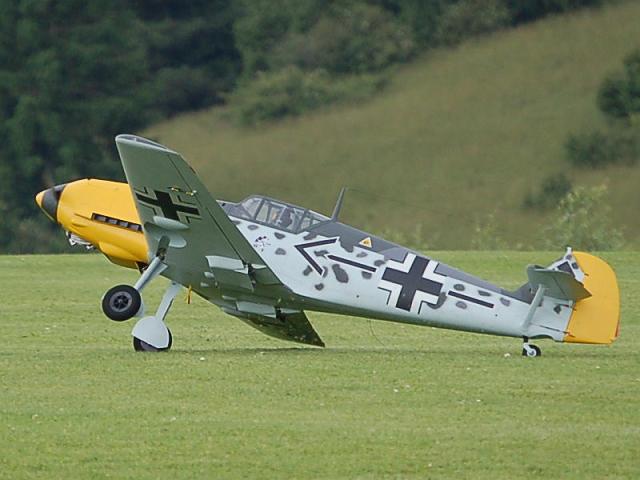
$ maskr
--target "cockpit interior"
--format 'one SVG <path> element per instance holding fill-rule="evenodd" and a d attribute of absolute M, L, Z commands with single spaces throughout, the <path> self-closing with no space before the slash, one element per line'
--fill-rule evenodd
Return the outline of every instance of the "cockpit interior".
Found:
<path fill-rule="evenodd" d="M 329 218 L 316 212 L 293 205 L 262 196 L 253 195 L 234 205 L 230 206 L 227 213 L 232 216 L 249 220 L 257 223 L 261 223 L 277 229 L 292 232 L 298 232 L 307 230 L 316 225 L 329 220 Z"/>

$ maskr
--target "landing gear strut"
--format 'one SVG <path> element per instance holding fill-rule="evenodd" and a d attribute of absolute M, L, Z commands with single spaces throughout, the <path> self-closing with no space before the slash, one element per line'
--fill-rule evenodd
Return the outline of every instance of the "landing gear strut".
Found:
<path fill-rule="evenodd" d="M 540 348 L 536 345 L 529 343 L 528 337 L 524 337 L 523 340 L 522 356 L 529 357 L 540 357 L 542 353 Z"/>
<path fill-rule="evenodd" d="M 145 286 L 167 268 L 162 255 L 157 255 L 143 273 L 134 286 L 124 285 L 118 285 L 107 291 L 102 300 L 102 309 L 106 316 L 115 321 L 125 321 L 135 316 L 142 317 L 145 309 L 140 293 Z M 146 316 L 138 321 L 132 331 L 134 350 L 139 351 L 156 352 L 170 350 L 172 343 L 172 334 L 163 321 L 175 297 L 181 289 L 181 285 L 173 281 L 166 291 L 154 315 Z"/>

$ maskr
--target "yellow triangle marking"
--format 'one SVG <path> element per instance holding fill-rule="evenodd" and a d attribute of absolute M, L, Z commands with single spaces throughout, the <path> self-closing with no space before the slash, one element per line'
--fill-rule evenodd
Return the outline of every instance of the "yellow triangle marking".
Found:
<path fill-rule="evenodd" d="M 369 248 L 372 248 L 372 242 L 370 237 L 367 237 L 365 238 L 359 242 L 359 245 Z"/>

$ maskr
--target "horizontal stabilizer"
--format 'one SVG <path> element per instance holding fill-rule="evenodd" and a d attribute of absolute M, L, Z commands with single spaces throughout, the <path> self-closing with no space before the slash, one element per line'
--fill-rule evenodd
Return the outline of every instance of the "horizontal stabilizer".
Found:
<path fill-rule="evenodd" d="M 577 302 L 591 296 L 591 294 L 580 282 L 576 280 L 572 274 L 559 270 L 554 270 L 532 265 L 527 268 L 527 272 L 529 283 L 534 290 L 539 286 L 545 287 L 545 295 L 559 299 Z"/>

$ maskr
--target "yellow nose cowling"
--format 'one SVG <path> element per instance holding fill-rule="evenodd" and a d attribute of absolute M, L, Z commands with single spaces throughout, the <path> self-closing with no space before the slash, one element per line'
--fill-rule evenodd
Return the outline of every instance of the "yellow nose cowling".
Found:
<path fill-rule="evenodd" d="M 128 184 L 94 179 L 83 179 L 42 191 L 36 195 L 35 200 L 39 207 L 52 219 L 68 232 L 79 237 L 101 251 L 114 263 L 131 268 L 138 268 L 148 262 L 147 246 L 135 205 Z"/>

